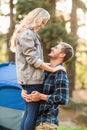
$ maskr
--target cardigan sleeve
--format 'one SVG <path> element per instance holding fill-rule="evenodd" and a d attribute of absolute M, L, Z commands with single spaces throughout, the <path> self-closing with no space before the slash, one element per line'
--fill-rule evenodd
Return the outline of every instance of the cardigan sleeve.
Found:
<path fill-rule="evenodd" d="M 22 47 L 23 53 L 25 55 L 27 62 L 28 63 L 32 65 L 37 68 L 43 63 L 42 58 L 41 60 L 39 54 L 38 56 L 37 48 L 35 42 L 35 38 L 33 32 L 30 30 L 26 31 L 28 32 L 22 32 L 24 33 L 20 35 L 19 41 Z"/>

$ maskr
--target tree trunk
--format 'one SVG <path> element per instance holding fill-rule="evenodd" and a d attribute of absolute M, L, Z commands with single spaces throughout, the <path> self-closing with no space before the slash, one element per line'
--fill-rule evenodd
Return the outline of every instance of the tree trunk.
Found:
<path fill-rule="evenodd" d="M 49 55 L 49 49 L 46 48 L 46 44 L 43 44 L 43 50 L 44 60 L 45 62 L 49 62 L 48 53 Z"/>
<path fill-rule="evenodd" d="M 75 88 L 75 79 L 76 71 L 76 67 L 75 62 L 76 64 L 75 60 L 76 62 L 75 56 L 74 59 L 70 64 L 69 62 L 68 69 L 69 78 L 70 86 L 70 95 L 72 98 L 73 91 Z M 72 1 L 72 6 L 71 19 L 71 32 L 76 38 L 77 36 L 77 27 L 78 29 L 77 22 L 77 18 L 76 11 L 77 7 L 74 2 L 73 0 Z M 76 49 L 77 43 L 75 43 L 74 45 L 73 43 L 74 55 L 76 54 Z"/>
<path fill-rule="evenodd" d="M 15 26 L 15 24 L 13 18 L 14 14 L 13 16 L 13 11 L 14 5 L 13 4 L 13 0 L 10 0 L 9 4 L 10 8 L 10 22 L 9 33 L 7 35 L 7 45 L 8 55 L 8 59 L 10 62 L 14 62 L 15 60 L 15 54 L 11 52 L 9 48 L 10 48 L 10 40 L 14 30 Z"/>
<path fill-rule="evenodd" d="M 69 81 L 69 92 L 71 98 L 73 94 L 73 90 L 75 89 L 75 58 L 73 61 L 68 63 L 67 66 L 67 70 Z"/>
<path fill-rule="evenodd" d="M 51 15 L 51 20 L 54 20 L 55 14 L 56 1 L 57 0 L 48 0 L 51 8 L 49 11 Z"/>

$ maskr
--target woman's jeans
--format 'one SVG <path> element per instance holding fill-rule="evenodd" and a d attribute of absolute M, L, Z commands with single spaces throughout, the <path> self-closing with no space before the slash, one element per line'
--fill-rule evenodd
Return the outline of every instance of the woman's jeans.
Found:
<path fill-rule="evenodd" d="M 34 130 L 35 128 L 37 116 L 39 108 L 39 106 L 40 102 L 29 102 L 31 103 L 25 102 L 26 106 L 25 111 L 21 124 L 21 130 Z M 42 92 L 42 85 L 40 84 L 36 85 L 23 85 L 23 87 L 27 92 L 29 94 L 33 91 L 37 91 Z"/>

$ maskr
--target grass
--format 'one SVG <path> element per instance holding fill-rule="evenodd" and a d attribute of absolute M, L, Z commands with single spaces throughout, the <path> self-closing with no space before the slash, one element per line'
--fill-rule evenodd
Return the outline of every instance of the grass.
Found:
<path fill-rule="evenodd" d="M 57 130 L 87 130 L 87 128 L 85 127 L 69 127 L 63 126 L 59 126 Z"/>

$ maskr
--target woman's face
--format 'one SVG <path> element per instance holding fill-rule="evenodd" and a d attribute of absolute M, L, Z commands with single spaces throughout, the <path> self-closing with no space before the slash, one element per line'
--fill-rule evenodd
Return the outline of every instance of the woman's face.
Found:
<path fill-rule="evenodd" d="M 39 18 L 39 22 L 38 22 L 36 27 L 34 29 L 35 31 L 39 31 L 40 29 L 44 28 L 44 27 L 48 21 L 48 19 L 44 18 L 46 19 L 42 19 L 40 20 Z"/>
<path fill-rule="evenodd" d="M 42 27 L 43 29 L 46 24 L 48 20 L 49 19 L 43 19 L 40 25 L 41 29 Z"/>

